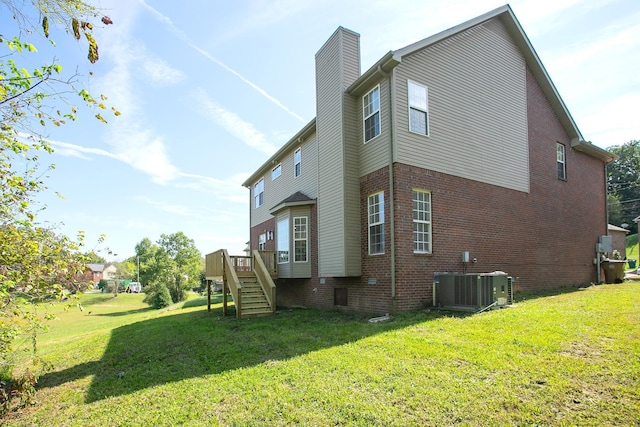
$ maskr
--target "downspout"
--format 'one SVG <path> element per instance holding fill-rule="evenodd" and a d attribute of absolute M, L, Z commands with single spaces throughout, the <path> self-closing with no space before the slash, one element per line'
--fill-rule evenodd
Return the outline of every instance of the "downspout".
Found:
<path fill-rule="evenodd" d="M 609 224 L 608 217 L 608 164 L 605 160 L 604 165 L 604 179 L 605 197 L 604 201 L 605 215 L 605 225 L 606 235 L 609 235 L 608 228 L 608 222 Z M 600 253 L 601 252 L 597 251 L 596 256 L 597 261 L 596 266 L 597 264 L 597 277 L 595 283 L 600 284 L 601 282 L 601 264 Z"/>
<path fill-rule="evenodd" d="M 389 131 L 390 135 L 389 152 L 389 188 L 390 196 L 389 200 L 390 214 L 390 246 L 391 263 L 390 267 L 391 285 L 391 294 L 392 300 L 396 300 L 396 259 L 395 236 L 395 224 L 394 191 L 395 193 L 394 178 L 393 157 L 394 151 L 394 109 L 393 111 L 394 88 L 391 75 L 385 72 L 379 64 L 376 70 L 389 81 Z"/>

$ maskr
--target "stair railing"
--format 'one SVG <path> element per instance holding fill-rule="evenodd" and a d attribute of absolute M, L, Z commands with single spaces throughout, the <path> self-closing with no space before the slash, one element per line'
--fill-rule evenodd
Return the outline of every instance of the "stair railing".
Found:
<path fill-rule="evenodd" d="M 264 262 L 262 256 L 258 250 L 252 250 L 252 262 L 253 270 L 267 300 L 271 310 L 274 314 L 276 310 L 276 287 L 271 277 L 271 275 Z"/>
<path fill-rule="evenodd" d="M 242 287 L 240 283 L 233 263 L 226 249 L 222 249 L 222 259 L 224 283 L 223 286 L 227 286 L 232 295 L 236 309 L 236 316 L 239 320 L 241 317 L 241 291 Z M 226 316 L 227 312 L 227 294 L 226 290 L 223 290 L 223 315 Z"/>

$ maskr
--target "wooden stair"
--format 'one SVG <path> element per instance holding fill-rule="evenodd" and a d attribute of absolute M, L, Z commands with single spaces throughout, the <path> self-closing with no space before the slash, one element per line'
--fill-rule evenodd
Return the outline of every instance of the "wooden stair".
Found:
<path fill-rule="evenodd" d="M 238 278 L 241 285 L 241 315 L 243 318 L 252 316 L 253 317 L 273 315 L 267 298 L 255 275 L 252 276 L 243 276 Z"/>
<path fill-rule="evenodd" d="M 205 260 L 205 270 L 207 280 L 221 280 L 223 284 L 223 315 L 227 316 L 228 299 L 229 293 L 235 302 L 235 314 L 237 318 L 273 315 L 276 311 L 276 287 L 273 280 L 277 275 L 276 251 L 262 251 L 254 250 L 250 255 L 236 256 L 229 256 L 227 250 L 221 249 L 206 255 Z M 207 286 L 207 309 L 211 312 L 211 286 Z"/>

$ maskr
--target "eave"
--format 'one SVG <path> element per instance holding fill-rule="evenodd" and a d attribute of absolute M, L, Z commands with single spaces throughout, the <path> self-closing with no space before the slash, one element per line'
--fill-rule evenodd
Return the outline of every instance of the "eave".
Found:
<path fill-rule="evenodd" d="M 575 138 L 571 140 L 571 147 L 577 151 L 583 152 L 588 155 L 599 159 L 606 163 L 609 163 L 620 158 L 614 154 L 595 145 L 588 141 L 580 140 Z"/>

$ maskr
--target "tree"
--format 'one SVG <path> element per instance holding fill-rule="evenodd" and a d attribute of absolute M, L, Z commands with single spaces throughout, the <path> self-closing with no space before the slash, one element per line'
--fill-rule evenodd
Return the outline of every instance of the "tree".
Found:
<path fill-rule="evenodd" d="M 160 291 L 157 285 L 164 285 L 168 290 L 174 303 L 184 300 L 186 290 L 199 285 L 200 277 L 199 273 L 203 268 L 203 262 L 200 252 L 195 246 L 195 242 L 180 231 L 170 235 L 162 234 L 156 245 L 146 238 L 136 245 L 135 250 L 140 263 L 140 281 L 144 284 L 145 293 Z"/>
<path fill-rule="evenodd" d="M 88 263 L 99 264 L 106 264 L 107 262 L 105 258 L 99 255 L 94 251 L 88 251 L 90 252 L 85 252 L 84 255 Z"/>
<path fill-rule="evenodd" d="M 155 285 L 150 285 L 149 289 L 145 289 L 145 297 L 143 301 L 148 304 L 152 307 L 156 309 L 164 308 L 170 306 L 173 302 L 171 296 L 165 284 L 153 284 Z"/>
<path fill-rule="evenodd" d="M 629 224 L 629 229 L 633 232 L 638 232 L 637 225 L 632 220 L 640 214 L 640 141 L 636 140 L 632 140 L 620 146 L 613 146 L 608 148 L 608 150 L 619 157 L 608 165 L 607 170 L 607 179 L 609 199 L 609 222 L 616 225 L 620 225 L 624 223 Z"/>
<path fill-rule="evenodd" d="M 77 109 L 64 96 L 75 92 L 81 102 L 98 109 L 106 109 L 104 97 L 94 98 L 84 88 L 76 75 L 64 76 L 62 66 L 54 60 L 30 69 L 22 65 L 27 55 L 37 55 L 37 41 L 49 43 L 50 30 L 61 27 L 78 40 L 83 36 L 87 43 L 89 62 L 98 61 L 98 46 L 92 34 L 92 21 L 98 17 L 98 10 L 80 0 L 33 0 L 31 9 L 27 7 L 28 2 L 0 0 L 2 15 L 14 17 L 14 29 L 4 21 L 0 41 L 0 169 L 0 298 L 0 414 L 12 408 L 12 396 L 27 397 L 22 403 L 28 403 L 37 376 L 27 369 L 18 391 L 15 387 L 18 382 L 13 371 L 19 349 L 15 339 L 20 336 L 30 336 L 32 368 L 37 362 L 37 335 L 45 326 L 48 315 L 40 312 L 40 302 L 64 298 L 66 288 L 74 289 L 87 261 L 79 251 L 83 243 L 83 234 L 75 241 L 39 224 L 33 202 L 36 194 L 46 189 L 44 175 L 52 166 L 42 169 L 39 163 L 41 155 L 51 153 L 53 149 L 42 134 L 47 125 L 59 126 L 76 119 Z M 36 25 L 29 18 L 31 12 L 36 12 L 39 17 Z M 104 122 L 104 118 L 99 112 L 95 117 Z M 103 17 L 103 24 L 111 23 L 110 19 Z"/>
<path fill-rule="evenodd" d="M 182 232 L 179 232 L 169 235 L 162 234 L 158 242 L 161 248 L 175 264 L 175 269 L 172 286 L 168 285 L 173 301 L 177 302 L 185 299 L 185 290 L 195 287 L 199 285 L 200 278 L 199 274 L 203 267 L 202 257 L 193 240 L 189 238 Z"/>

